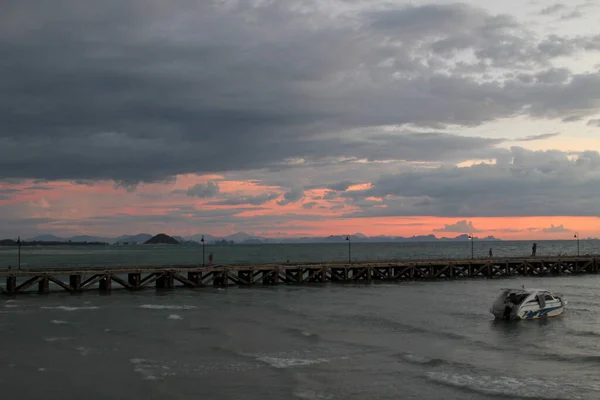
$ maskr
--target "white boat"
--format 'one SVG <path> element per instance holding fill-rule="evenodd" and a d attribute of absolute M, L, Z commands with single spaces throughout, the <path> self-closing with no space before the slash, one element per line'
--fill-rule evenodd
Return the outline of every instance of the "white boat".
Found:
<path fill-rule="evenodd" d="M 496 319 L 509 320 L 536 319 L 550 318 L 559 316 L 563 314 L 565 310 L 566 301 L 560 296 L 555 295 L 548 290 L 540 289 L 502 289 L 501 293 L 496 298 L 490 310 Z"/>

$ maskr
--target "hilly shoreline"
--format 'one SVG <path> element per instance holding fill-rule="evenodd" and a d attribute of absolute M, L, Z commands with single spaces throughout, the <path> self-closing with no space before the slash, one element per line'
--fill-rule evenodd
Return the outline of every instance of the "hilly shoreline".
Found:
<path fill-rule="evenodd" d="M 248 234 L 243 231 L 223 237 L 206 234 L 198 234 L 186 237 L 161 233 L 154 235 L 146 233 L 141 233 L 133 235 L 123 235 L 116 237 L 100 237 L 83 235 L 64 238 L 50 234 L 37 236 L 21 240 L 21 246 L 46 246 L 69 245 L 94 245 L 98 246 L 121 245 L 168 244 L 172 245 L 185 244 L 200 244 L 203 237 L 205 244 L 230 245 L 241 244 L 282 244 L 305 243 L 335 243 L 346 242 L 347 235 L 314 236 L 283 238 L 272 238 Z M 410 242 L 466 241 L 470 240 L 467 234 L 462 234 L 455 237 L 436 237 L 434 234 L 408 237 L 398 236 L 368 236 L 360 233 L 350 234 L 351 241 L 355 243 Z M 18 242 L 14 239 L 0 240 L 0 246 L 16 246 Z M 475 239 L 479 241 L 495 241 L 502 240 L 491 236 Z"/>

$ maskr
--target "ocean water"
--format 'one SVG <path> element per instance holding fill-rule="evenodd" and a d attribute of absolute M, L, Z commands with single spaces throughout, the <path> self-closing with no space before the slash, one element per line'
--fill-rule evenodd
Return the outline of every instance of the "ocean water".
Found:
<path fill-rule="evenodd" d="M 224 246 L 206 245 L 204 251 L 200 245 L 181 246 L 149 245 L 117 246 L 57 246 L 21 247 L 21 264 L 22 268 L 74 266 L 157 265 L 185 265 L 208 263 L 210 253 L 213 254 L 215 264 L 245 264 L 275 262 L 279 263 L 296 262 L 344 261 L 350 258 L 354 261 L 371 260 L 428 259 L 440 258 L 451 259 L 476 257 L 487 258 L 490 247 L 495 257 L 531 256 L 532 242 L 522 241 L 476 241 L 471 248 L 471 242 L 443 242 L 353 243 L 301 244 L 265 244 Z M 561 255 L 577 255 L 577 243 L 573 239 L 563 241 L 537 241 L 537 256 Z M 16 267 L 18 262 L 16 247 L 0 247 L 0 268 Z M 600 240 L 580 240 L 579 254 L 600 254 Z"/>
<path fill-rule="evenodd" d="M 6 398 L 40 399 L 65 398 L 149 400 L 154 399 L 374 399 L 600 399 L 597 367 L 600 360 L 600 276 L 571 277 L 347 285 L 319 285 L 187 290 L 183 289 L 131 293 L 120 291 L 107 296 L 92 292 L 79 295 L 36 295 L 0 299 L 0 386 Z M 522 285 L 548 288 L 568 298 L 568 312 L 560 318 L 543 321 L 495 322 L 487 311 L 500 287 Z"/>
<path fill-rule="evenodd" d="M 94 291 L 77 294 L 26 295 L 0 298 L 0 386 L 6 398 L 40 399 L 67 398 L 147 400 L 152 399 L 371 399 L 600 399 L 600 385 L 596 372 L 600 356 L 600 275 L 566 277 L 355 284 L 323 284 L 162 290 L 150 289 L 139 292 L 115 291 L 107 295 Z M 23 248 L 22 260 L 30 266 L 126 264 L 184 264 L 198 261 L 198 247 L 136 247 L 132 248 Z M 554 320 L 507 322 L 494 320 L 488 309 L 501 287 L 545 287 L 568 298 L 567 314 Z M 344 259 L 345 245 L 291 245 L 280 248 L 273 246 L 246 246 L 210 247 L 220 262 L 265 262 L 285 258 Z M 357 244 L 356 255 L 365 258 L 470 257 L 469 243 L 435 243 L 431 244 Z M 481 256 L 492 245 L 496 254 L 528 255 L 530 243 L 494 242 L 481 247 Z M 551 253 L 573 254 L 573 242 L 538 242 L 538 254 Z M 15 258 L 15 249 L 0 249 L 0 268 Z M 581 241 L 581 253 L 598 253 L 598 242 Z"/>

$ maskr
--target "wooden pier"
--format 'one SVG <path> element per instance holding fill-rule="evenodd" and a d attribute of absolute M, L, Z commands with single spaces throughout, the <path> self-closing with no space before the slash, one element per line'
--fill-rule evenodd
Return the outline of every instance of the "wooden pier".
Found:
<path fill-rule="evenodd" d="M 0 286 L 0 292 L 10 295 L 25 293 L 47 293 L 57 291 L 76 293 L 88 290 L 98 290 L 102 292 L 109 292 L 114 289 L 139 290 L 154 287 L 158 289 L 215 287 L 288 284 L 382 282 L 428 280 L 441 280 L 512 277 L 517 276 L 552 276 L 586 274 L 598 274 L 600 257 L 594 256 L 575 257 L 545 257 L 448 260 L 401 260 L 345 263 L 341 262 L 290 264 L 235 265 L 204 267 L 197 265 L 93 267 L 85 268 L 49 268 L 0 270 L 0 279 L 6 283 Z"/>

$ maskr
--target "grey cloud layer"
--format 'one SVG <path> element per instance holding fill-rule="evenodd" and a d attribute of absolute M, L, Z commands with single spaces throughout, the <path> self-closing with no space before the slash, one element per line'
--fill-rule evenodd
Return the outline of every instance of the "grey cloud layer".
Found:
<path fill-rule="evenodd" d="M 480 164 L 465 168 L 438 168 L 387 175 L 374 182 L 371 189 L 341 193 L 349 204 L 359 204 L 370 196 L 381 197 L 383 206 L 366 208 L 344 215 L 348 217 L 425 215 L 452 217 L 519 216 L 600 216 L 600 204 L 597 200 L 600 196 L 600 154 L 596 152 L 582 152 L 575 161 L 569 158 L 570 154 L 559 151 L 543 151 L 535 152 L 516 147 L 495 165 Z"/>
<path fill-rule="evenodd" d="M 383 133 L 378 126 L 407 124 L 436 127 L 452 124 L 474 125 L 499 118 L 522 114 L 555 118 L 591 116 L 600 105 L 600 73 L 577 75 L 551 67 L 551 58 L 599 49 L 599 37 L 537 38 L 512 16 L 491 15 L 480 9 L 464 5 L 438 5 L 338 12 L 344 3 L 315 1 L 258 2 L 206 1 L 191 3 L 181 0 L 163 3 L 134 0 L 100 2 L 83 6 L 72 0 L 59 0 L 50 4 L 33 1 L 4 1 L 0 7 L 0 53 L 7 62 L 0 63 L 2 97 L 0 101 L 0 179 L 25 178 L 88 180 L 112 178 L 126 187 L 139 181 L 158 181 L 180 173 L 202 173 L 285 167 L 289 158 L 301 158 L 310 163 L 336 163 L 335 157 L 373 160 L 454 161 L 486 155 L 493 158 L 497 141 L 432 134 Z M 469 61 L 449 61 L 465 50 L 475 54 Z M 432 152 L 431 147 L 444 148 L 445 152 Z"/>

